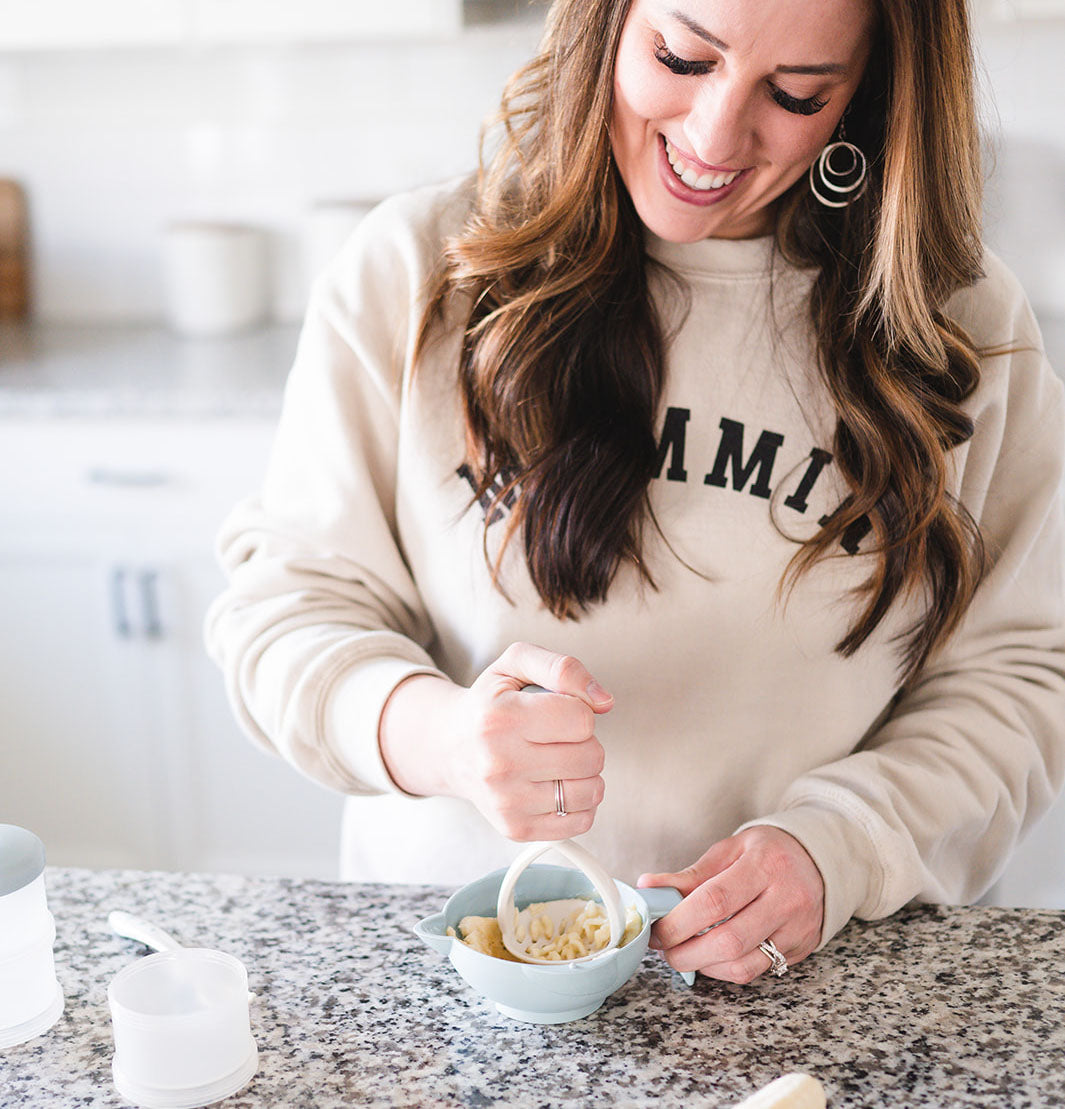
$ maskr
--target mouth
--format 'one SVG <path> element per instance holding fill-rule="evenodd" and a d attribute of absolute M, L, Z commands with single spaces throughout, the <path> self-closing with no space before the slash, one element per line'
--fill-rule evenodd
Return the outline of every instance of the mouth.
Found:
<path fill-rule="evenodd" d="M 661 153 L 660 161 L 664 182 L 673 194 L 691 203 L 702 204 L 715 203 L 733 191 L 737 185 L 749 175 L 750 169 L 738 170 L 709 168 L 686 157 L 662 135 L 660 139 Z"/>

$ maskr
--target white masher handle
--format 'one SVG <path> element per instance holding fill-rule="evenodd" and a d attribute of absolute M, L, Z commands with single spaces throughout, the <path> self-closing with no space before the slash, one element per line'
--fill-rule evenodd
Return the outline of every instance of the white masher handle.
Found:
<path fill-rule="evenodd" d="M 624 922 L 621 910 L 621 901 L 616 884 L 599 862 L 584 848 L 571 840 L 532 843 L 514 859 L 503 878 L 497 900 L 497 917 L 504 945 L 512 954 L 521 957 L 527 953 L 514 935 L 514 891 L 518 878 L 531 863 L 550 850 L 556 850 L 587 876 L 601 897 L 610 928 L 610 941 L 600 954 L 618 947 L 624 932 Z"/>

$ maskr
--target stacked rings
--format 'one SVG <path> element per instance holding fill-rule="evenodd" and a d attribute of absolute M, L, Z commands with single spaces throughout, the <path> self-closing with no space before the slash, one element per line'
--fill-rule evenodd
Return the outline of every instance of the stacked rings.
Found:
<path fill-rule="evenodd" d="M 844 140 L 840 140 L 827 145 L 809 169 L 809 181 L 811 192 L 822 205 L 831 208 L 845 208 L 865 191 L 868 165 L 865 155 L 858 147 Z"/>
<path fill-rule="evenodd" d="M 788 964 L 785 957 L 771 940 L 767 939 L 758 945 L 759 949 L 770 959 L 770 971 L 773 975 L 778 977 L 784 975 L 788 970 Z"/>
<path fill-rule="evenodd" d="M 556 814 L 559 816 L 563 816 L 567 815 L 563 791 L 562 780 L 556 779 L 554 782 Z"/>

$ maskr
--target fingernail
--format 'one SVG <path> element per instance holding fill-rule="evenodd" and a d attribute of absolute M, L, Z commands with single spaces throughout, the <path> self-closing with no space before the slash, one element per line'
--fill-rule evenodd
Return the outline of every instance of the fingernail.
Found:
<path fill-rule="evenodd" d="M 600 704 L 606 703 L 613 700 L 612 696 L 593 678 L 587 685 L 586 690 L 593 703 Z"/>

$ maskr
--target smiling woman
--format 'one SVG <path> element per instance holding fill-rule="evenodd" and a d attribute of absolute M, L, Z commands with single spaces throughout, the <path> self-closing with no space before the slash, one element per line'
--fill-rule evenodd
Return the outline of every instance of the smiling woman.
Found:
<path fill-rule="evenodd" d="M 967 901 L 989 887 L 1021 834 L 1049 805 L 1065 774 L 1065 554 L 1059 492 L 1065 457 L 1063 395 L 1018 282 L 980 243 L 980 173 L 966 0 L 554 0 L 539 53 L 509 83 L 478 176 L 391 199 L 371 214 L 315 289 L 262 495 L 234 510 L 221 539 L 231 586 L 209 614 L 208 637 L 246 730 L 319 782 L 348 794 L 341 869 L 349 878 L 464 883 L 511 861 L 515 842 L 578 836 L 617 878 L 680 888 L 685 900 L 655 925 L 654 940 L 675 968 L 742 983 L 801 961 L 855 916 L 884 917 L 911 900 Z"/>
<path fill-rule="evenodd" d="M 707 7 L 715 27 L 710 30 L 672 0 L 634 0 L 618 43 L 611 135 L 617 168 L 643 224 L 666 240 L 688 242 L 709 237 L 747 238 L 773 230 L 775 201 L 804 175 L 833 134 L 862 77 L 873 36 L 876 12 L 866 0 L 782 0 L 772 3 L 721 3 Z M 688 5 L 693 13 L 707 5 Z"/>

